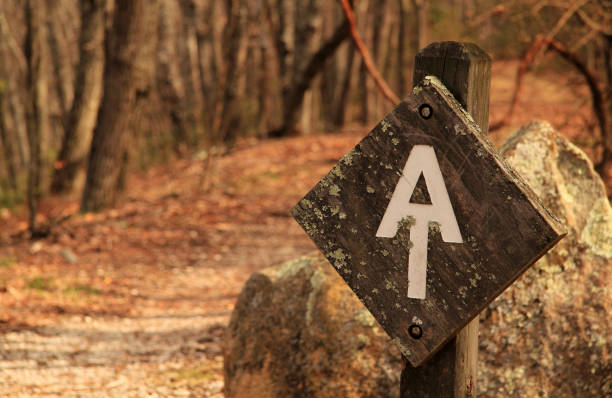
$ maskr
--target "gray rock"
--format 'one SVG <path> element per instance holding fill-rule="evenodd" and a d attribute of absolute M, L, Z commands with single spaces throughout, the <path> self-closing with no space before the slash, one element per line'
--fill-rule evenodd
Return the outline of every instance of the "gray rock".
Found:
<path fill-rule="evenodd" d="M 567 226 L 568 236 L 531 268 L 495 301 L 481 316 L 479 363 L 480 375 L 480 389 L 486 397 L 599 397 L 612 396 L 612 316 L 612 212 L 603 183 L 586 155 L 555 131 L 547 122 L 534 122 L 521 129 L 504 144 L 502 151 L 509 162 L 528 182 L 550 210 Z"/>
<path fill-rule="evenodd" d="M 226 335 L 224 363 L 226 398 L 252 397 L 263 398 L 315 397 L 320 398 L 394 397 L 399 395 L 399 381 L 402 364 L 399 351 L 369 313 L 323 256 L 316 254 L 256 273 L 247 282 L 237 302 Z"/>
<path fill-rule="evenodd" d="M 603 184 L 586 155 L 560 135 L 548 123 L 536 122 L 525 127 L 509 139 L 502 149 L 509 162 L 525 178 L 549 209 L 567 225 L 568 236 L 529 270 L 495 301 L 481 316 L 478 388 L 482 397 L 612 397 L 611 333 L 612 295 L 612 212 Z M 314 255 L 254 274 L 244 287 L 232 316 L 225 343 L 225 380 L 227 397 L 390 397 L 399 396 L 399 374 L 402 367 L 398 350 L 323 257 Z"/>

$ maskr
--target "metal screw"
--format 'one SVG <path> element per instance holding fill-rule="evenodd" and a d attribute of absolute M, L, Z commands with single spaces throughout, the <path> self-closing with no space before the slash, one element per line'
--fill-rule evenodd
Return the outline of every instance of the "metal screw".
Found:
<path fill-rule="evenodd" d="M 424 104 L 419 107 L 419 112 L 421 116 L 425 119 L 430 119 L 433 113 L 433 110 L 431 106 L 427 104 Z"/>
<path fill-rule="evenodd" d="M 409 327 L 409 333 L 411 337 L 415 339 L 419 339 L 422 337 L 423 333 L 421 326 L 414 324 Z"/>

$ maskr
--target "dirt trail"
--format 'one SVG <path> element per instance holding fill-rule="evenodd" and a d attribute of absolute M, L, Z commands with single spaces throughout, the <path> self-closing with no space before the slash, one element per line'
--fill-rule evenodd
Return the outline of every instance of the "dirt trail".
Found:
<path fill-rule="evenodd" d="M 59 396 L 139 397 L 222 396 L 222 363 L 221 338 L 240 288 L 253 271 L 290 259 L 313 250 L 313 246 L 288 215 L 288 209 L 333 165 L 334 161 L 358 141 L 357 135 L 340 135 L 244 145 L 220 160 L 218 178 L 213 191 L 204 194 L 197 189 L 201 171 L 201 161 L 176 161 L 171 168 L 159 167 L 133 178 L 130 191 L 138 194 L 128 198 L 116 209 L 98 214 L 78 215 L 76 201 L 67 198 L 51 199 L 45 203 L 47 218 L 70 218 L 53 228 L 49 237 L 33 243 L 25 239 L 25 225 L 21 218 L 5 214 L 0 234 L 0 397 Z"/>

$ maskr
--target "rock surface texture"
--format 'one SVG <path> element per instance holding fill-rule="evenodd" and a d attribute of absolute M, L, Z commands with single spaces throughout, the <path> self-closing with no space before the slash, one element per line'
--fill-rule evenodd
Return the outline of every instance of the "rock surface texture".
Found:
<path fill-rule="evenodd" d="M 527 181 L 549 209 L 567 226 L 568 236 L 524 274 L 481 315 L 478 388 L 482 397 L 597 397 L 612 396 L 612 267 L 612 211 L 603 184 L 584 153 L 561 136 L 547 123 L 535 122 L 518 131 L 501 149 L 509 162 Z M 242 397 L 395 397 L 399 395 L 399 381 L 402 364 L 398 350 L 352 292 L 321 255 L 313 255 L 255 273 L 246 284 L 238 300 L 227 332 L 225 344 L 225 388 L 227 398 Z"/>
<path fill-rule="evenodd" d="M 319 398 L 354 397 L 391 397 L 399 395 L 399 378 L 402 364 L 398 350 L 374 319 L 323 256 L 313 255 L 255 273 L 246 284 L 235 307 L 226 336 L 226 347 L 224 364 L 226 397 L 239 398 L 253 397 L 264 398 L 315 397 Z"/>
<path fill-rule="evenodd" d="M 556 247 L 533 266 L 494 302 L 481 316 L 479 357 L 480 387 L 486 397 L 612 397 L 612 245 L 612 210 L 603 184 L 586 155 L 556 132 L 548 123 L 535 122 L 528 125 L 507 140 L 501 150 L 507 160 L 527 181 L 549 209 L 567 226 L 568 234 Z"/>

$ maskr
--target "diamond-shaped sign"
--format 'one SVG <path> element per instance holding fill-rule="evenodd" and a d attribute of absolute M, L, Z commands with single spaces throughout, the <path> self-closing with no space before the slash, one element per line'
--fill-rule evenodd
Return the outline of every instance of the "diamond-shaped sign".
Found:
<path fill-rule="evenodd" d="M 439 349 L 565 234 L 563 227 L 545 209 L 532 191 L 504 160 L 479 129 L 470 116 L 436 78 L 428 76 L 420 86 L 383 120 L 324 177 L 292 210 L 292 214 L 413 365 L 418 366 Z"/>

